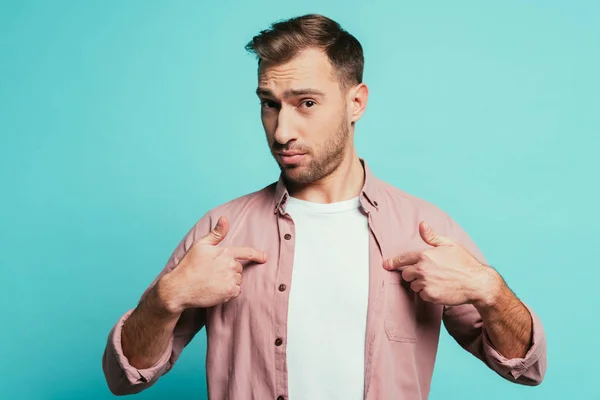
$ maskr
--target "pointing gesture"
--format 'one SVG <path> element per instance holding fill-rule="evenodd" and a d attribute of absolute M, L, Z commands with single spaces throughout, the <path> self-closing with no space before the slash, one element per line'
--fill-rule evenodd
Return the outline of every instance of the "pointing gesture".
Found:
<path fill-rule="evenodd" d="M 214 228 L 206 235 L 194 243 L 177 267 L 163 277 L 164 281 L 162 286 L 167 293 L 164 297 L 170 299 L 169 309 L 174 313 L 179 313 L 188 308 L 199 307 L 208 307 L 220 304 L 238 296 L 241 292 L 243 267 L 240 261 L 253 261 L 259 263 L 266 263 L 266 256 L 263 252 L 250 247 L 223 247 L 219 245 L 227 235 L 229 230 L 229 223 L 225 217 L 221 217 Z"/>
<path fill-rule="evenodd" d="M 216 225 L 208 234 L 197 241 L 194 246 L 198 245 L 199 246 L 208 248 L 217 246 L 226 236 L 229 230 L 229 224 L 227 218 L 221 216 Z M 259 263 L 263 263 L 267 260 L 265 254 L 261 251 L 256 250 L 250 247 L 233 247 L 225 248 L 221 247 L 220 249 L 221 253 L 226 252 L 234 258 L 238 260 L 249 261 L 254 261 Z"/>
<path fill-rule="evenodd" d="M 458 305 L 482 301 L 491 295 L 499 286 L 498 276 L 493 269 L 482 264 L 461 245 L 450 239 L 439 235 L 425 223 L 421 222 L 419 226 L 419 232 L 423 241 L 432 247 L 422 251 L 407 252 L 390 259 L 385 260 L 383 265 L 386 270 L 399 271 L 403 279 L 410 283 L 411 289 L 419 294 L 422 299 L 429 302 L 446 305 Z"/>

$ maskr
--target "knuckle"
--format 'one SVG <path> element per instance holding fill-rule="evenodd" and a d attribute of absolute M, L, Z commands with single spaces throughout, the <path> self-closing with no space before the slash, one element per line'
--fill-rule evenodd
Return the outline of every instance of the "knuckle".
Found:
<path fill-rule="evenodd" d="M 436 300 L 437 296 L 435 292 L 436 291 L 434 291 L 430 289 L 426 289 L 428 290 L 424 290 L 426 296 L 428 300 L 428 301 L 432 302 Z"/>
<path fill-rule="evenodd" d="M 403 278 L 405 280 L 409 280 L 410 276 L 409 275 L 409 271 L 410 270 L 406 269 L 401 272 L 402 279 Z"/>
<path fill-rule="evenodd" d="M 230 295 L 234 295 L 235 294 L 237 285 L 234 284 L 236 283 L 231 283 L 228 287 L 228 291 L 226 292 Z"/>
<path fill-rule="evenodd" d="M 224 256 L 230 256 L 231 254 L 231 250 L 227 248 L 223 248 L 222 252 L 221 250 L 221 255 Z"/>
<path fill-rule="evenodd" d="M 241 290 L 240 286 L 234 285 L 232 289 L 232 297 L 238 297 L 241 292 Z"/>

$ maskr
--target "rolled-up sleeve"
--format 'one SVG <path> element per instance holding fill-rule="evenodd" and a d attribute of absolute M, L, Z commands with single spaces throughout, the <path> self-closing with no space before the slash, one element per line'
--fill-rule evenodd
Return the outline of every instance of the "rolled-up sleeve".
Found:
<path fill-rule="evenodd" d="M 523 304 L 531 314 L 533 331 L 532 344 L 523 358 L 506 358 L 496 349 L 490 340 L 484 327 L 483 321 L 477 309 L 471 305 L 445 307 L 443 321 L 448 332 L 456 341 L 461 346 L 486 364 L 491 369 L 504 378 L 515 383 L 532 386 L 540 384 L 544 377 L 547 363 L 546 354 L 546 339 L 543 327 L 539 318 L 528 306 Z"/>
<path fill-rule="evenodd" d="M 483 345 L 483 354 L 489 365 L 499 374 L 517 382 L 530 385 L 535 385 L 541 383 L 545 374 L 547 361 L 546 356 L 546 339 L 543 326 L 541 320 L 530 307 L 522 303 L 530 313 L 532 320 L 532 329 L 533 333 L 531 346 L 523 358 L 513 358 L 509 359 L 503 356 L 494 346 L 488 336 L 484 326 L 482 335 Z"/>
<path fill-rule="evenodd" d="M 130 310 L 124 314 L 110 331 L 103 357 L 103 368 L 107 382 L 112 393 L 117 395 L 137 393 L 151 386 L 165 373 L 170 369 L 170 360 L 173 353 L 173 336 L 170 341 L 167 348 L 164 353 L 154 366 L 144 369 L 138 369 L 132 366 L 123 352 L 121 341 L 121 334 L 123 325 L 126 320 L 134 310 Z"/>
<path fill-rule="evenodd" d="M 134 311 L 134 308 L 124 313 L 110 330 L 102 358 L 102 366 L 107 384 L 111 392 L 116 395 L 121 395 L 138 393 L 155 384 L 161 376 L 170 371 L 184 349 L 206 322 L 206 309 L 195 308 L 186 310 L 181 314 L 167 347 L 161 357 L 152 367 L 144 369 L 138 369 L 131 365 L 124 354 L 121 341 L 123 325 Z M 138 302 L 142 302 L 149 292 L 163 275 L 176 268 L 187 252 L 191 248 L 195 241 L 209 232 L 211 227 L 211 217 L 207 214 L 194 225 L 179 243 L 163 269 L 144 292 Z"/>
<path fill-rule="evenodd" d="M 481 315 L 473 305 L 469 304 L 458 306 L 448 306 L 444 307 L 443 322 L 450 335 L 464 348 L 481 360 L 490 368 L 501 376 L 510 381 L 521 384 L 533 386 L 541 383 L 544 377 L 547 365 L 546 342 L 546 335 L 540 318 L 528 305 L 521 301 L 530 314 L 532 322 L 532 344 L 523 358 L 506 358 L 494 347 L 486 331 Z M 455 222 L 449 218 L 449 224 L 446 235 L 456 240 L 481 262 L 488 264 L 483 254 L 464 230 Z"/>

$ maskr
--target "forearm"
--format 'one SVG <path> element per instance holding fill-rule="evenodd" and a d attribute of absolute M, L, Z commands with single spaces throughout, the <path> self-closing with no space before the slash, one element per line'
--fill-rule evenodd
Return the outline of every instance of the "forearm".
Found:
<path fill-rule="evenodd" d="M 496 294 L 485 301 L 475 303 L 475 306 L 478 310 L 483 320 L 483 324 L 490 340 L 498 352 L 508 359 L 525 357 L 532 344 L 533 325 L 532 321 L 532 317 L 527 309 L 522 303 L 502 281 Z"/>
<path fill-rule="evenodd" d="M 179 313 L 170 312 L 165 305 L 165 300 L 159 295 L 159 289 L 157 284 L 126 320 L 123 326 L 121 339 L 123 353 L 133 367 L 140 369 L 152 367 L 164 354 L 167 349 L 180 315 Z"/>

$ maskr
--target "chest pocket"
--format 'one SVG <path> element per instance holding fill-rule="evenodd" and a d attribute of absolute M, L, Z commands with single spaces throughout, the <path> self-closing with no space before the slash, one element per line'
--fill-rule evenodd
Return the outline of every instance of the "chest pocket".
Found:
<path fill-rule="evenodd" d="M 417 339 L 417 303 L 416 294 L 403 282 L 399 272 L 390 272 L 386 284 L 384 326 L 387 337 L 390 341 L 401 342 L 415 343 Z"/>

